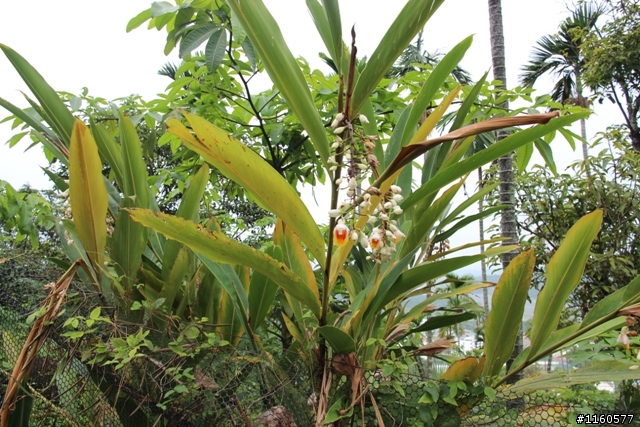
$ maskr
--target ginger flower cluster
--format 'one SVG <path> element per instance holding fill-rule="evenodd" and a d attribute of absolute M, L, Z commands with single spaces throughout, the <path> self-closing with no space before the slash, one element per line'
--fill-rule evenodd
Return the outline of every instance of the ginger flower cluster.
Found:
<path fill-rule="evenodd" d="M 369 187 L 364 193 L 362 189 L 363 183 L 372 174 L 377 174 L 378 161 L 373 152 L 377 137 L 365 135 L 340 112 L 330 126 L 334 129 L 335 141 L 331 147 L 333 152 L 329 159 L 330 171 L 334 172 L 334 185 L 347 197 L 336 208 L 329 211 L 329 217 L 338 218 L 332 235 L 337 246 L 344 246 L 350 240 L 360 244 L 366 249 L 371 248 L 371 255 L 366 258 L 379 263 L 388 261 L 396 250 L 396 244 L 405 237 L 398 227 L 397 221 L 391 217 L 401 216 L 403 212 L 399 204 L 403 200 L 401 187 L 395 185 L 391 186 L 389 191 L 382 196 L 370 215 L 364 229 L 354 229 L 360 215 L 371 210 L 372 194 L 379 195 L 379 190 Z M 360 115 L 357 120 L 362 124 L 370 123 L 366 116 Z"/>

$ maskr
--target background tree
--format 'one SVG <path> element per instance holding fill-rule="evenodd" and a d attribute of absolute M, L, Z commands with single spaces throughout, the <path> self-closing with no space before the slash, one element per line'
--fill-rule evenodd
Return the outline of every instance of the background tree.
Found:
<path fill-rule="evenodd" d="M 444 55 L 437 53 L 431 53 L 423 48 L 423 29 L 418 34 L 417 39 L 406 48 L 396 62 L 389 72 L 389 76 L 395 78 L 405 75 L 411 71 L 418 71 L 419 69 L 415 64 L 420 64 L 434 66 L 441 60 Z M 460 66 L 456 66 L 451 73 L 452 77 L 459 83 L 465 85 L 469 85 L 474 82 L 469 72 Z"/>
<path fill-rule="evenodd" d="M 531 62 L 522 67 L 521 82 L 525 87 L 533 87 L 539 78 L 550 72 L 557 80 L 551 95 L 553 100 L 563 103 L 570 103 L 584 107 L 588 107 L 588 102 L 583 95 L 583 72 L 585 62 L 581 47 L 585 38 L 595 27 L 601 11 L 591 3 L 584 3 L 572 11 L 572 15 L 560 24 L 560 29 L 557 34 L 543 36 L 537 43 L 533 50 Z M 581 135 L 583 139 L 583 157 L 586 161 L 588 155 L 588 150 L 585 120 L 581 120 Z"/>
<path fill-rule="evenodd" d="M 640 191 L 638 184 L 640 177 L 640 153 L 625 147 L 624 141 L 628 135 L 619 128 L 611 128 L 599 138 L 598 142 L 605 142 L 608 146 L 596 155 L 589 158 L 589 166 L 593 178 L 583 177 L 584 165 L 578 163 L 572 166 L 573 172 L 554 176 L 545 168 L 541 167 L 516 178 L 518 203 L 522 213 L 518 218 L 519 227 L 529 235 L 524 240 L 526 246 L 535 247 L 537 260 L 533 278 L 536 287 L 541 287 L 544 282 L 545 265 L 559 246 L 568 229 L 583 215 L 598 208 L 605 209 L 602 230 L 591 249 L 591 256 L 587 264 L 582 280 L 568 301 L 568 306 L 575 320 L 580 320 L 603 298 L 631 281 L 640 271 L 640 260 L 637 255 L 640 250 Z"/>
<path fill-rule="evenodd" d="M 638 122 L 640 115 L 640 2 L 636 0 L 607 0 L 607 14 L 610 18 L 598 32 L 589 33 L 581 47 L 584 54 L 584 80 L 587 85 L 595 89 L 601 101 L 606 98 L 615 104 L 622 113 L 632 147 L 640 152 L 640 129 Z"/>

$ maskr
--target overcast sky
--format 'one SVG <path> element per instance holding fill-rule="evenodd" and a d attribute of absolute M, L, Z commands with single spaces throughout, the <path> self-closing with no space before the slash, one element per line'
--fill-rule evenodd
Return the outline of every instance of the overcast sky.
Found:
<path fill-rule="evenodd" d="M 0 42 L 13 48 L 28 60 L 56 90 L 78 93 L 86 86 L 92 95 L 111 99 L 137 93 L 148 99 L 163 91 L 168 83 L 166 78 L 157 75 L 157 70 L 168 60 L 178 58 L 175 51 L 167 58 L 163 53 L 166 31 L 147 30 L 145 25 L 129 33 L 124 32 L 129 19 L 151 5 L 147 0 L 113 0 L 108 3 L 82 0 L 66 0 L 58 1 L 32 0 L 27 2 L 2 2 L 0 9 Z M 474 44 L 461 64 L 477 79 L 491 67 L 487 0 L 446 0 L 425 28 L 425 50 L 445 52 L 469 35 L 474 34 Z M 507 62 L 507 83 L 510 88 L 516 85 L 520 67 L 528 61 L 531 48 L 540 37 L 557 31 L 558 25 L 567 15 L 565 0 L 502 0 Z M 359 54 L 370 55 L 405 2 L 374 0 L 349 0 L 341 2 L 343 33 L 347 34 L 354 23 L 356 27 Z M 266 4 L 275 16 L 293 53 L 307 58 L 313 69 L 324 67 L 317 54 L 325 50 L 302 0 L 265 0 Z M 27 139 L 12 149 L 3 144 L 14 133 L 6 123 L 0 125 L 0 179 L 6 180 L 16 187 L 28 182 L 38 188 L 49 187 L 48 181 L 38 167 L 47 165 L 39 147 L 23 153 L 29 143 Z M 19 91 L 29 92 L 5 57 L 0 55 L 0 96 L 23 107 L 27 105 Z M 596 115 L 587 124 L 590 135 L 621 119 L 612 108 L 596 106 Z M 579 152 L 572 152 L 565 141 L 557 139 L 552 146 L 559 169 L 580 158 Z M 551 79 L 540 83 L 540 93 L 551 90 Z M 475 185 L 475 180 L 470 180 L 469 185 Z M 7 115 L 1 110 L 0 118 Z"/>

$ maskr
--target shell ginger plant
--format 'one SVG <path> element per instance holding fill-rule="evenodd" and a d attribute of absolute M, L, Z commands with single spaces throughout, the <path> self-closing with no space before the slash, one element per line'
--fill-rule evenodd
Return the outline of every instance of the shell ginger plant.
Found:
<path fill-rule="evenodd" d="M 71 256 L 86 258 L 91 283 L 125 297 L 153 302 L 161 297 L 164 311 L 186 313 L 183 300 L 176 306 L 191 260 L 214 278 L 229 305 L 240 335 L 248 338 L 256 349 L 261 348 L 257 333 L 280 290 L 291 309 L 282 318 L 303 360 L 317 373 L 317 426 L 323 425 L 330 406 L 328 393 L 334 369 L 350 378 L 351 394 L 337 412 L 340 417 L 362 402 L 367 391 L 362 369 L 373 368 L 399 337 L 410 335 L 409 326 L 435 298 L 431 297 L 407 312 L 406 300 L 446 274 L 514 247 L 502 246 L 478 255 L 448 257 L 461 247 L 435 254 L 430 248 L 465 225 L 455 221 L 464 209 L 464 204 L 447 216 L 448 207 L 469 173 L 503 155 L 585 117 L 584 113 L 558 117 L 558 113 L 496 118 L 472 124 L 468 113 L 479 91 L 474 90 L 463 100 L 449 133 L 433 139 L 427 137 L 461 91 L 457 86 L 441 97 L 439 91 L 472 42 L 470 37 L 463 40 L 427 75 L 417 96 L 407 104 L 391 135 L 382 134 L 375 124 L 378 115 L 370 96 L 401 53 L 444 0 L 408 0 L 361 72 L 357 70 L 356 36 L 352 29 L 349 48 L 344 44 L 338 0 L 306 1 L 315 24 L 340 75 L 330 107 L 334 122 L 326 128 L 301 70 L 283 39 L 280 29 L 262 1 L 229 0 L 224 6 L 200 2 L 192 9 L 223 8 L 244 31 L 268 74 L 302 124 L 325 171 L 331 177 L 328 238 L 327 242 L 296 190 L 259 155 L 222 130 L 187 110 L 166 121 L 167 130 L 221 173 L 241 186 L 252 199 L 278 217 L 272 250 L 260 251 L 227 237 L 214 221 L 204 227 L 194 220 L 209 170 L 205 165 L 198 173 L 198 184 L 190 196 L 188 208 L 174 216 L 159 213 L 150 198 L 135 129 L 127 117 L 120 117 L 120 146 L 106 136 L 99 126 L 88 127 L 73 117 L 54 92 L 23 58 L 6 46 L 1 47 L 33 91 L 53 131 L 21 115 L 42 137 L 42 142 L 58 157 L 69 162 L 72 211 L 78 244 Z M 475 134 L 529 124 L 538 125 L 516 133 L 464 159 Z M 328 306 L 339 280 L 346 284 L 350 305 L 338 316 Z M 425 153 L 430 178 L 411 193 L 413 161 Z M 358 278 L 347 265 L 349 253 L 366 253 L 362 258 L 371 274 Z M 116 165 L 122 197 L 101 174 L 101 161 Z M 156 268 L 161 270 L 161 280 L 147 280 L 142 254 L 156 253 Z M 106 236 L 105 226 L 107 214 L 115 220 L 113 235 Z M 427 107 L 437 100 L 437 106 L 424 122 L 419 121 Z M 152 20 L 175 23 L 175 17 L 143 15 Z M 187 281 L 189 291 L 198 292 L 198 276 Z M 105 275 L 105 264 L 119 269 L 116 275 Z M 479 285 L 458 287 L 456 294 L 477 289 Z M 2 104 L 16 115 L 22 114 L 14 106 Z M 314 268 L 321 270 L 317 282 Z"/>

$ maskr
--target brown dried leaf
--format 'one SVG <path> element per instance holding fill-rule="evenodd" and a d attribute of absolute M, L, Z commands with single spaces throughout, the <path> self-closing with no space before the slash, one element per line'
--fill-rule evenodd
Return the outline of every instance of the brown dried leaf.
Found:
<path fill-rule="evenodd" d="M 0 411 L 0 427 L 6 427 L 11 412 L 15 407 L 14 405 L 17 398 L 20 383 L 24 380 L 28 380 L 32 368 L 35 360 L 49 333 L 53 327 L 54 321 L 58 315 L 62 304 L 65 299 L 67 290 L 73 278 L 78 267 L 85 264 L 82 260 L 78 260 L 62 275 L 51 289 L 48 295 L 42 304 L 45 309 L 44 314 L 33 322 L 32 327 L 14 367 L 11 376 L 9 377 L 4 399 Z"/>
<path fill-rule="evenodd" d="M 409 327 L 409 325 L 405 323 L 399 325 L 386 337 L 385 341 L 388 343 L 392 342 L 394 340 L 403 334 Z"/>
<path fill-rule="evenodd" d="M 453 342 L 447 339 L 439 339 L 435 341 L 418 348 L 415 352 L 420 355 L 433 355 L 441 353 L 453 347 Z"/>
<path fill-rule="evenodd" d="M 442 143 L 464 138 L 486 132 L 510 127 L 535 124 L 545 124 L 554 118 L 560 115 L 558 111 L 548 113 L 527 115 L 512 117 L 504 117 L 491 119 L 462 127 L 454 131 L 434 139 L 426 140 L 403 147 L 399 153 L 383 174 L 385 178 L 390 176 L 398 170 L 426 152 Z"/>
<path fill-rule="evenodd" d="M 640 303 L 639 303 L 632 305 L 619 310 L 618 315 L 621 316 L 629 316 L 640 317 Z"/>

